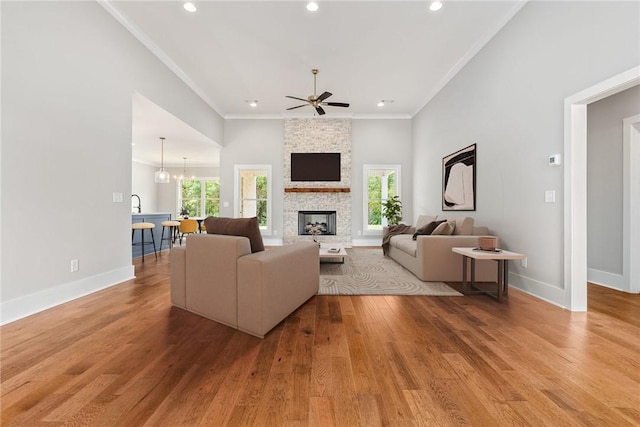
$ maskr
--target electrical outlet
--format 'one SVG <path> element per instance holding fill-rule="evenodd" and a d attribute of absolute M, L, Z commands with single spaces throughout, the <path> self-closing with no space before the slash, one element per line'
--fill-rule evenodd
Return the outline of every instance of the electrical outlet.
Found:
<path fill-rule="evenodd" d="M 521 263 L 520 261 L 521 267 L 526 268 L 527 268 L 528 263 L 527 261 L 527 257 L 526 257 L 522 259 L 521 258 Z"/>
<path fill-rule="evenodd" d="M 555 196 L 555 190 L 548 190 L 546 191 L 545 192 L 545 203 L 555 203 L 556 199 Z"/>
<path fill-rule="evenodd" d="M 79 269 L 79 260 L 77 259 L 72 259 L 71 262 L 71 272 L 77 272 Z"/>

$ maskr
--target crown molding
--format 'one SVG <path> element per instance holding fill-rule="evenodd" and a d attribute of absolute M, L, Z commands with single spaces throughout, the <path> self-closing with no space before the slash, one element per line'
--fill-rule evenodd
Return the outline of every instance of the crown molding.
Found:
<path fill-rule="evenodd" d="M 112 0 L 96 0 L 107 12 L 127 30 L 164 64 L 181 80 L 190 88 L 221 117 L 224 117 L 223 109 L 206 94 L 161 48 L 152 41 L 150 37 L 134 24 L 114 6 Z"/>
<path fill-rule="evenodd" d="M 497 25 L 485 33 L 483 37 L 480 37 L 477 41 L 466 53 L 449 71 L 440 81 L 426 98 L 424 102 L 411 116 L 412 117 L 416 116 L 419 112 L 423 110 L 428 103 L 442 90 L 457 73 L 461 71 L 474 56 L 521 10 L 521 8 L 530 0 L 522 0 L 514 3 L 515 5 L 508 15 Z"/>
<path fill-rule="evenodd" d="M 356 120 L 396 120 L 400 119 L 404 120 L 408 120 L 412 119 L 412 115 L 406 114 L 335 114 L 320 116 L 315 115 L 291 114 L 284 113 L 282 114 L 229 114 L 224 116 L 224 120 L 280 120 L 296 118 L 313 119 L 344 119 L 346 118 Z"/>

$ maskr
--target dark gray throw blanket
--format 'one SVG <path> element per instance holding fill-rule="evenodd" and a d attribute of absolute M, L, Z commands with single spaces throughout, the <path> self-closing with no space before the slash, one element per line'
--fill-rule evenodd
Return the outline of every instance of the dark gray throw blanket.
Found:
<path fill-rule="evenodd" d="M 387 256 L 389 245 L 390 240 L 392 236 L 403 234 L 413 227 L 411 225 L 403 224 L 399 224 L 397 225 L 391 225 L 387 228 L 383 234 L 382 243 L 383 254 Z"/>

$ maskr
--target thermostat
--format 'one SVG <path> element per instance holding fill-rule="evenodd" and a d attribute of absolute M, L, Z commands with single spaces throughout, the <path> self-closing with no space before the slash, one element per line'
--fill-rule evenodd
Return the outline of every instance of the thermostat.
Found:
<path fill-rule="evenodd" d="M 560 165 L 561 163 L 561 156 L 560 154 L 556 154 L 551 156 L 550 155 L 548 162 L 549 166 L 553 166 Z"/>

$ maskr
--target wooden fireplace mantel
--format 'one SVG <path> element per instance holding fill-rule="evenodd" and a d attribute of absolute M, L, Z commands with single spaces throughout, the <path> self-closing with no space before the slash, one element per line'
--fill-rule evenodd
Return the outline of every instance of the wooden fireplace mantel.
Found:
<path fill-rule="evenodd" d="M 288 187 L 284 189 L 286 193 L 311 193 L 315 192 L 322 193 L 349 193 L 351 188 L 345 187 Z"/>

